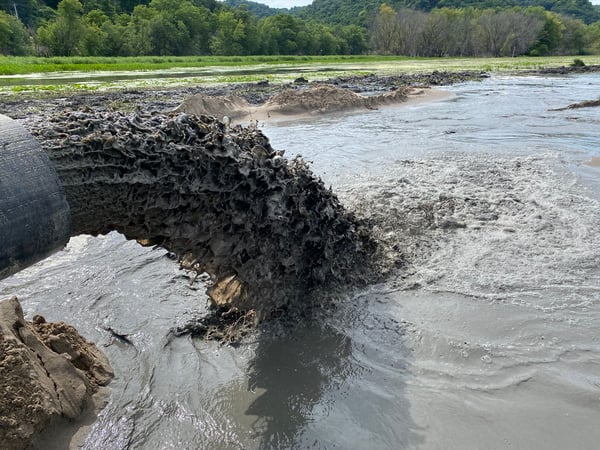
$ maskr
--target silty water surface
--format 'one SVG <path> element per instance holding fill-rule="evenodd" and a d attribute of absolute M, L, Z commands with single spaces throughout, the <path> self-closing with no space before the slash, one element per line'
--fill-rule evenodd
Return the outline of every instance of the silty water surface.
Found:
<path fill-rule="evenodd" d="M 445 101 L 263 126 L 274 147 L 314 160 L 313 169 L 338 191 L 345 204 L 373 217 L 404 254 L 401 276 L 348 295 L 343 305 L 327 322 L 301 325 L 290 333 L 270 329 L 253 342 L 234 348 L 194 339 L 171 337 L 169 330 L 206 306 L 202 286 L 191 283 L 163 251 L 145 249 L 114 234 L 97 238 L 83 236 L 72 239 L 66 250 L 0 284 L 0 297 L 18 294 L 28 314 L 41 313 L 51 321 L 65 320 L 104 348 L 116 372 L 110 400 L 85 443 L 88 449 L 283 448 L 397 449 L 552 448 L 592 449 L 600 442 L 600 180 L 600 169 L 583 164 L 600 153 L 600 116 L 597 109 L 549 111 L 575 102 L 598 98 L 599 75 L 561 77 L 495 77 L 480 83 L 467 83 L 450 88 L 452 96 Z M 128 343 L 115 339 L 107 329 L 127 336 Z"/>

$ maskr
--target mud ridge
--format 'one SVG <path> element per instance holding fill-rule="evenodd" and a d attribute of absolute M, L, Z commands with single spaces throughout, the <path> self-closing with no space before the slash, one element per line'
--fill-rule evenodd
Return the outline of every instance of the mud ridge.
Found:
<path fill-rule="evenodd" d="M 596 107 L 600 106 L 600 97 L 599 99 L 579 102 L 577 103 L 571 104 L 565 107 L 553 109 L 550 109 L 550 111 L 561 111 L 573 109 L 585 108 L 592 107 Z"/>
<path fill-rule="evenodd" d="M 423 93 L 408 87 L 400 88 L 383 94 L 368 96 L 358 94 L 349 89 L 327 84 L 314 84 L 301 89 L 286 89 L 270 97 L 264 104 L 255 107 L 243 98 L 235 95 L 217 96 L 210 96 L 203 94 L 198 94 L 187 99 L 173 111 L 199 115 L 205 114 L 221 118 L 226 117 L 226 121 L 245 122 L 257 120 L 266 120 L 270 118 L 320 114 L 324 114 L 343 111 L 347 112 L 362 109 L 376 109 L 380 106 L 396 104 L 403 102 L 412 94 Z"/>

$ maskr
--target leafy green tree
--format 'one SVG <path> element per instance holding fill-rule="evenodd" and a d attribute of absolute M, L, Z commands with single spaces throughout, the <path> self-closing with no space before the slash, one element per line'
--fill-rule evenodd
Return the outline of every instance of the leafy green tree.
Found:
<path fill-rule="evenodd" d="M 259 52 L 265 54 L 279 54 L 290 55 L 306 52 L 307 38 L 306 33 L 301 33 L 305 28 L 305 23 L 300 19 L 284 14 L 279 14 L 265 18 L 258 23 L 258 29 L 260 36 L 260 41 Z"/>
<path fill-rule="evenodd" d="M 210 49 L 209 45 L 211 36 L 215 30 L 215 21 L 209 9 L 203 6 L 194 6 L 190 1 L 185 1 L 180 4 L 173 14 L 173 20 L 183 25 L 186 29 L 189 36 L 189 40 L 184 50 L 184 54 L 210 54 Z"/>
<path fill-rule="evenodd" d="M 126 25 L 125 32 L 125 45 L 122 49 L 123 55 L 149 55 L 153 54 L 153 49 L 151 39 L 151 23 L 158 14 L 157 10 L 144 5 L 137 5 L 134 9 L 132 14 Z M 125 24 L 125 17 L 121 16 L 120 22 Z"/>
<path fill-rule="evenodd" d="M 87 31 L 85 22 L 82 17 L 83 7 L 79 0 L 62 0 L 58 5 L 57 17 L 38 29 L 37 35 L 38 43 L 47 48 L 51 55 L 70 56 L 83 54 L 82 42 Z"/>
<path fill-rule="evenodd" d="M 96 9 L 89 12 L 84 17 L 86 32 L 82 40 L 82 45 L 85 50 L 83 54 L 90 55 L 105 55 L 109 53 L 108 43 L 109 35 L 105 28 L 106 24 L 110 24 L 110 20 L 104 12 Z"/>
<path fill-rule="evenodd" d="M 237 17 L 234 11 L 223 9 L 217 14 L 216 21 L 216 32 L 210 43 L 210 48 L 213 54 L 218 55 L 243 55 L 247 53 L 246 39 L 249 37 L 247 24 L 241 17 Z"/>
<path fill-rule="evenodd" d="M 336 34 L 341 39 L 346 51 L 343 53 L 354 54 L 361 54 L 366 52 L 369 48 L 369 42 L 368 33 L 365 28 L 355 25 L 347 25 L 349 26 L 336 27 Z"/>
<path fill-rule="evenodd" d="M 31 42 L 29 34 L 22 23 L 14 16 L 1 11 L 0 12 L 0 54 L 9 55 L 27 55 L 31 50 Z"/>
<path fill-rule="evenodd" d="M 584 52 L 591 54 L 600 54 L 600 20 L 587 26 L 585 30 L 584 37 Z"/>
<path fill-rule="evenodd" d="M 530 55 L 535 56 L 543 56 L 552 54 L 560 45 L 564 30 L 564 26 L 559 16 L 552 13 L 545 13 L 545 21 L 537 39 L 530 51 Z"/>
<path fill-rule="evenodd" d="M 4 11 L 8 14 L 13 15 L 23 23 L 26 28 L 38 26 L 41 21 L 50 19 L 54 16 L 57 5 L 55 4 L 51 6 L 47 5 L 43 0 L 0 0 L 0 11 Z"/>
<path fill-rule="evenodd" d="M 382 4 L 376 17 L 373 23 L 371 35 L 374 49 L 383 54 L 401 54 L 402 38 L 401 30 L 396 11 L 387 3 Z"/>
<path fill-rule="evenodd" d="M 586 27 L 582 20 L 564 17 L 562 19 L 564 30 L 558 52 L 561 54 L 577 55 L 581 55 L 585 53 L 586 43 Z"/>
<path fill-rule="evenodd" d="M 164 14 L 158 14 L 149 22 L 149 34 L 152 51 L 152 54 L 165 56 L 170 55 L 180 55 L 185 54 L 185 49 L 190 37 L 187 29 L 183 23 L 179 21 L 175 21 L 170 17 Z"/>
<path fill-rule="evenodd" d="M 341 39 L 335 36 L 331 27 L 321 23 L 314 21 L 307 24 L 307 28 L 309 39 L 309 45 L 304 53 L 315 55 L 329 55 L 341 53 L 342 44 Z"/>

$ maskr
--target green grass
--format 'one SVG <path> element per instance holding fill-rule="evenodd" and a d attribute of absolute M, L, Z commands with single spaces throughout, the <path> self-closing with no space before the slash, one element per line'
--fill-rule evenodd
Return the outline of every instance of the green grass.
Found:
<path fill-rule="evenodd" d="M 145 71 L 162 70 L 176 68 L 197 68 L 219 66 L 223 67 L 238 66 L 250 66 L 263 64 L 274 65 L 278 64 L 333 63 L 379 61 L 403 59 L 396 57 L 374 56 L 338 56 L 234 56 L 228 57 L 206 56 L 172 57 L 159 57 L 155 56 L 137 57 L 53 57 L 49 58 L 35 57 L 20 57 L 0 56 L 0 75 L 15 75 L 37 73 L 67 72 L 74 71 L 86 72 L 103 71 Z"/>
<path fill-rule="evenodd" d="M 424 69 L 429 68 L 460 70 L 513 70 L 563 65 L 568 65 L 573 62 L 573 57 L 529 57 L 507 58 L 415 58 L 388 56 L 345 55 L 339 56 L 242 56 L 222 57 L 210 56 L 164 57 L 151 56 L 141 57 L 54 57 L 50 58 L 34 57 L 18 57 L 0 56 L 0 75 L 18 75 L 38 73 L 69 72 L 125 71 L 151 71 L 181 68 L 235 67 L 244 67 L 266 65 L 273 65 L 338 64 L 395 65 L 399 67 Z M 600 64 L 600 56 L 580 57 L 588 64 Z"/>

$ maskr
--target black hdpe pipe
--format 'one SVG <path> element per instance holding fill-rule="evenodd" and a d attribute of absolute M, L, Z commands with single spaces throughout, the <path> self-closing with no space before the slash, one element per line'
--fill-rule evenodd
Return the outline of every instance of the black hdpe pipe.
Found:
<path fill-rule="evenodd" d="M 0 279 L 5 278 L 43 259 L 63 247 L 68 241 L 71 234 L 71 217 L 68 203 L 57 173 L 50 160 L 37 142 L 20 124 L 8 117 L 0 114 Z"/>

